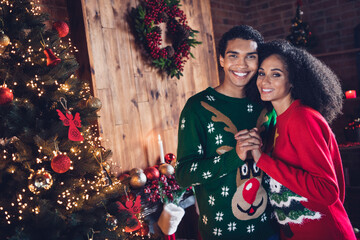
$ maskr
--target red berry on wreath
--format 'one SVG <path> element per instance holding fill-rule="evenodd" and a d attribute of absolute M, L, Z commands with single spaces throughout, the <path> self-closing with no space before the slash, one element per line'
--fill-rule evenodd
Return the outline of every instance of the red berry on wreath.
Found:
<path fill-rule="evenodd" d="M 66 22 L 60 21 L 56 21 L 58 22 L 54 22 L 52 26 L 53 26 L 53 27 L 58 33 L 60 38 L 61 37 L 65 37 L 69 32 L 69 27 Z"/>
<path fill-rule="evenodd" d="M 0 105 L 3 105 L 8 103 L 12 101 L 14 97 L 12 92 L 9 88 L 2 86 L 0 86 Z"/>
<path fill-rule="evenodd" d="M 71 165 L 71 161 L 69 157 L 67 155 L 63 154 L 59 154 L 52 159 L 51 164 L 52 169 L 57 173 L 64 173 L 68 171 L 70 169 Z"/>

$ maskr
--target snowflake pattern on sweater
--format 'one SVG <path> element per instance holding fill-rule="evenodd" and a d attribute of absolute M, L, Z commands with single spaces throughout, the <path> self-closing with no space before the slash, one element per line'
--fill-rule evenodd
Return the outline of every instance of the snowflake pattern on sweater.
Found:
<path fill-rule="evenodd" d="M 234 148 L 236 144 L 234 136 L 239 130 L 252 128 L 261 123 L 258 127 L 262 124 L 265 118 L 262 114 L 262 107 L 246 99 L 240 99 L 228 97 L 217 92 L 213 88 L 209 88 L 204 91 L 195 95 L 189 99 L 180 116 L 178 152 L 177 156 L 176 177 L 179 184 L 183 186 L 193 185 L 195 194 L 199 208 L 199 228 L 203 239 L 267 239 L 274 234 L 273 230 L 270 224 L 270 211 L 266 192 L 262 185 L 263 173 L 256 165 L 252 159 L 243 161 L 238 157 Z"/>

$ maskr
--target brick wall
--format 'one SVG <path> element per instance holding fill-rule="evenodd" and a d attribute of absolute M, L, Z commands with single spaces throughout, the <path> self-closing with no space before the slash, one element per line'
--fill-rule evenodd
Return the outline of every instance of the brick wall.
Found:
<path fill-rule="evenodd" d="M 288 1 L 278 0 L 259 0 L 255 1 L 247 0 L 240 1 L 228 0 L 210 0 L 212 9 L 211 11 L 213 18 L 215 40 L 217 44 L 222 34 L 236 24 L 248 24 L 259 30 L 264 36 L 266 40 L 272 40 L 278 38 L 284 38 L 290 34 L 291 19 L 295 16 L 296 9 L 295 0 Z M 309 52 L 316 54 L 347 50 L 354 48 L 354 29 L 356 25 L 360 24 L 360 1 L 352 0 L 303 0 L 302 10 L 304 14 L 302 16 L 303 20 L 309 24 L 311 30 L 317 39 L 317 46 Z M 346 54 L 332 55 L 319 57 L 335 71 L 341 79 L 344 89 L 359 89 L 359 80 L 356 70 L 356 58 L 355 53 L 348 53 Z"/>

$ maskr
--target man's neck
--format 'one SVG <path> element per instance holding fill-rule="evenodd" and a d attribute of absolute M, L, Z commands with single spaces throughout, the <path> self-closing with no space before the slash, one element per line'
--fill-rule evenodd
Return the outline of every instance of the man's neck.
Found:
<path fill-rule="evenodd" d="M 222 84 L 216 87 L 215 88 L 216 91 L 224 95 L 235 98 L 245 98 L 245 91 L 244 87 L 240 88 L 233 87 L 233 86 L 231 87 L 224 84 Z"/>

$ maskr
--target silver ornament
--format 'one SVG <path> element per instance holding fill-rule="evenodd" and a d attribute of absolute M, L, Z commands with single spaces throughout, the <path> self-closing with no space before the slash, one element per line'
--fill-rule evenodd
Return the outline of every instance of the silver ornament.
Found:
<path fill-rule="evenodd" d="M 134 188 L 138 188 L 143 187 L 146 183 L 147 179 L 145 174 L 143 172 L 141 173 L 132 175 L 130 179 L 130 185 Z"/>
<path fill-rule="evenodd" d="M 174 174 L 175 171 L 173 166 L 169 164 L 165 163 L 161 165 L 160 164 L 159 169 L 160 173 L 164 175 L 169 176 L 173 174 Z"/>
<path fill-rule="evenodd" d="M 135 175 L 137 175 L 144 172 L 143 171 L 141 168 L 134 168 L 130 170 L 129 174 L 130 176 Z"/>
<path fill-rule="evenodd" d="M 118 225 L 118 220 L 112 215 L 108 213 L 106 218 L 105 220 L 106 226 L 109 231 L 113 231 L 117 229 Z"/>
<path fill-rule="evenodd" d="M 29 190 L 35 194 L 38 194 L 42 192 L 42 190 L 47 190 L 51 188 L 53 184 L 53 180 L 51 175 L 48 171 L 42 170 L 38 170 L 38 171 L 31 173 L 28 179 L 29 179 L 29 184 L 28 186 Z"/>

